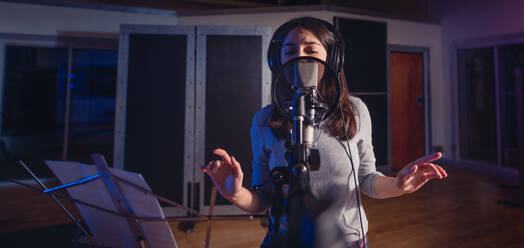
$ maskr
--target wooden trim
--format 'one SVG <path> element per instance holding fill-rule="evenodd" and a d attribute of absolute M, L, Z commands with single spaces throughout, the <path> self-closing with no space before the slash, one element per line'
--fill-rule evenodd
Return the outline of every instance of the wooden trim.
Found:
<path fill-rule="evenodd" d="M 0 0 L 0 2 L 7 2 L 21 4 L 29 4 L 51 6 L 72 8 L 89 9 L 109 11 L 141 14 L 158 15 L 173 16 L 177 16 L 177 12 L 173 10 L 163 10 L 151 8 L 146 8 L 121 6 L 96 3 L 73 2 L 64 0 Z"/>
<path fill-rule="evenodd" d="M 27 188 L 23 186 L 9 181 L 0 181 L 0 190 L 4 189 L 13 188 Z M 59 183 L 57 179 L 53 177 L 46 177 L 44 178 L 38 178 L 40 179 L 42 183 L 50 185 L 58 184 Z M 20 179 L 16 181 L 18 181 L 35 187 L 39 187 L 38 183 L 33 180 L 35 179 L 29 178 L 25 179 Z"/>
<path fill-rule="evenodd" d="M 464 40 L 460 40 L 452 42 L 451 49 L 465 49 L 478 48 L 494 46 L 507 45 L 513 45 L 520 44 L 524 42 L 524 32 L 517 33 L 508 34 L 500 35 L 496 35 L 478 38 L 473 38 Z"/>
<path fill-rule="evenodd" d="M 69 33 L 54 35 L 37 35 L 33 34 L 11 33 L 0 32 L 0 41 L 8 45 L 16 44 L 20 43 L 26 45 L 29 43 L 43 43 L 50 44 L 55 47 L 89 48 L 104 49 L 117 49 L 118 45 L 118 35 L 106 33 L 102 34 L 86 33 Z"/>
<path fill-rule="evenodd" d="M 433 24 L 440 24 L 440 21 L 436 19 L 422 18 L 415 18 L 386 13 L 367 10 L 363 10 L 346 7 L 335 6 L 333 5 L 322 4 L 318 5 L 310 5 L 288 6 L 263 7 L 259 8 L 246 8 L 202 10 L 180 10 L 178 17 L 189 16 L 199 16 L 222 15 L 258 14 L 265 13 L 299 12 L 310 11 L 326 11 L 359 15 L 369 16 L 382 18 L 403 20 Z"/>

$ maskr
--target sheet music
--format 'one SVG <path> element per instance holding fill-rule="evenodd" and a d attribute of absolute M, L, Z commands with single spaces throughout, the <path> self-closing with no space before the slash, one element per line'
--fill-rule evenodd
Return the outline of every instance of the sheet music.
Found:
<path fill-rule="evenodd" d="M 76 204 L 93 235 L 95 240 L 102 246 L 113 247 L 137 247 L 137 243 L 134 239 L 133 234 L 126 220 L 122 217 L 103 212 L 81 204 Z M 162 209 L 156 198 L 142 191 L 124 183 L 115 180 L 130 204 L 135 215 L 139 217 L 150 217 L 165 218 Z M 72 198 L 84 201 L 106 209 L 118 212 L 105 186 L 102 177 L 96 180 L 85 184 L 75 186 L 67 189 L 68 192 Z M 46 161 L 46 163 L 63 185 L 90 176 L 99 174 L 95 166 L 75 162 L 63 161 Z M 158 221 L 154 222 L 139 222 L 144 231 L 149 247 L 177 247 L 176 241 L 171 231 L 167 221 Z M 147 189 L 150 189 L 143 177 L 139 174 L 118 169 L 109 168 L 114 175 L 121 177 Z"/>

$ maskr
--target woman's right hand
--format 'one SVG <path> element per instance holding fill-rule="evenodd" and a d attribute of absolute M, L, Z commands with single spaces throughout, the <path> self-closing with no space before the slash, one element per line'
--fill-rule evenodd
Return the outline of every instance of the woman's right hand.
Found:
<path fill-rule="evenodd" d="M 213 149 L 213 153 L 221 157 L 221 160 L 210 161 L 206 166 L 202 166 L 201 169 L 204 172 L 209 176 L 219 192 L 225 199 L 232 200 L 236 194 L 240 193 L 242 188 L 243 174 L 239 163 L 234 157 L 229 155 L 225 150 L 219 148 L 214 150 Z"/>

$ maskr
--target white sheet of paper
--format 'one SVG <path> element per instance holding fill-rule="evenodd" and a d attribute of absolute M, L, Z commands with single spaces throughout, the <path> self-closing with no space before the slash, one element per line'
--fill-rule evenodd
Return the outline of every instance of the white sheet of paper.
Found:
<path fill-rule="evenodd" d="M 122 217 L 114 215 L 77 203 L 76 205 L 87 224 L 97 243 L 102 246 L 113 247 L 137 247 L 138 245 L 134 238 L 130 227 L 126 220 Z M 139 217 L 150 217 L 165 218 L 162 209 L 156 198 L 124 183 L 120 183 L 115 180 L 129 203 L 134 214 Z M 118 212 L 101 177 L 95 180 L 85 184 L 75 186 L 67 189 L 68 192 L 72 198 L 84 201 L 103 208 Z M 63 161 L 46 161 L 46 163 L 63 185 L 80 179 L 98 174 L 98 172 L 95 166 L 75 162 Z M 144 231 L 149 247 L 177 247 L 176 241 L 171 231 L 167 221 L 156 221 L 154 222 L 140 222 L 140 225 Z M 143 177 L 139 174 L 118 169 L 110 168 L 111 172 L 115 175 L 130 181 L 147 189 L 150 189 Z"/>

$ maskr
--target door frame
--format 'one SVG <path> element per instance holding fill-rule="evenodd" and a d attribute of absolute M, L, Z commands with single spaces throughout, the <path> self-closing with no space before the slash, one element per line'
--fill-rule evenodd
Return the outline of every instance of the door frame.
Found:
<path fill-rule="evenodd" d="M 391 113 L 391 93 L 390 70 L 390 55 L 392 52 L 409 53 L 415 53 L 422 54 L 423 58 L 423 74 L 424 104 L 424 150 L 426 155 L 432 152 L 441 152 L 436 149 L 432 148 L 431 117 L 431 106 L 430 61 L 430 51 L 429 47 L 423 47 L 402 45 L 392 44 L 388 44 L 387 61 L 388 84 L 388 88 L 389 96 L 388 102 L 390 103 L 388 106 L 388 120 L 392 121 L 390 117 Z M 389 152 L 391 153 L 391 123 L 389 123 L 388 133 L 390 138 L 389 145 Z M 390 167 L 391 165 L 391 154 L 390 155 Z"/>

